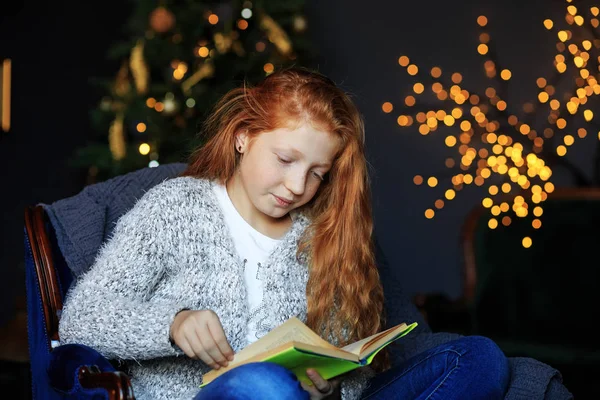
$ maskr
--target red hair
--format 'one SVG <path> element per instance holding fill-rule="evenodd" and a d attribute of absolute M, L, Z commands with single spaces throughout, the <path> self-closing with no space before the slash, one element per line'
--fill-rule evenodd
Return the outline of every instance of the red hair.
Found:
<path fill-rule="evenodd" d="M 250 138 L 259 134 L 295 124 L 308 122 L 339 137 L 342 145 L 325 180 L 313 200 L 304 206 L 312 220 L 300 243 L 298 255 L 304 252 L 308 257 L 310 270 L 307 288 L 307 325 L 324 337 L 333 336 L 341 346 L 379 332 L 384 327 L 383 304 L 383 291 L 374 258 L 372 235 L 373 226 L 369 180 L 364 148 L 364 126 L 362 118 L 352 100 L 329 79 L 316 72 L 298 68 L 287 68 L 275 72 L 253 87 L 245 85 L 227 92 L 217 103 L 203 125 L 203 132 L 207 137 L 206 143 L 192 153 L 185 175 L 214 180 L 224 183 L 235 173 L 239 160 L 235 147 L 236 134 L 245 131 Z M 376 357 L 374 367 L 381 370 L 388 365 L 386 352 Z"/>

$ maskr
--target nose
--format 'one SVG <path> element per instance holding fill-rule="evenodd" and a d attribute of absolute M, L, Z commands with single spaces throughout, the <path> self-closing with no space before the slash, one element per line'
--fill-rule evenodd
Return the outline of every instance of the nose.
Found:
<path fill-rule="evenodd" d="M 300 196 L 304 193 L 305 189 L 306 181 L 306 172 L 298 170 L 294 170 L 289 172 L 286 177 L 285 184 L 286 188 L 292 192 L 296 196 Z"/>

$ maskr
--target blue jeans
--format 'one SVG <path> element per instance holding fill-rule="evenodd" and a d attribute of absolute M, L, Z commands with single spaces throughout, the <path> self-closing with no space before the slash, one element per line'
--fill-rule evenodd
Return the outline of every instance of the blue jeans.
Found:
<path fill-rule="evenodd" d="M 369 385 L 362 398 L 366 400 L 415 399 L 439 399 L 450 400 L 454 399 L 485 400 L 503 399 L 509 382 L 509 371 L 508 360 L 494 342 L 484 337 L 476 336 L 468 336 L 438 346 L 416 356 L 372 378 Z M 308 393 L 303 390 L 299 382 L 291 372 L 275 364 L 265 362 L 247 364 L 234 369 L 224 374 L 200 391 L 193 400 L 229 399 L 242 400 L 250 399 L 265 400 L 309 399 Z"/>
<path fill-rule="evenodd" d="M 240 400 L 309 400 L 309 394 L 301 386 L 295 375 L 285 368 L 273 363 L 264 362 L 245 364 L 233 369 L 220 376 L 204 388 L 195 396 L 193 400 L 221 400 L 225 399 Z"/>
<path fill-rule="evenodd" d="M 443 400 L 464 399 L 474 400 L 481 399 L 491 400 L 504 398 L 509 383 L 510 375 L 508 360 L 496 344 L 490 339 L 479 336 L 466 336 L 454 341 L 448 342 L 421 353 L 390 369 L 372 378 L 369 386 L 361 398 L 367 400 L 414 399 Z"/>

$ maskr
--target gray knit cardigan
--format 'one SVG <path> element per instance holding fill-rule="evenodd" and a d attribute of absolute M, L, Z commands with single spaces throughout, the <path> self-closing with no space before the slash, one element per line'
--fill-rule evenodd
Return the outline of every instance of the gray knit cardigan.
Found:
<path fill-rule="evenodd" d="M 191 399 L 198 392 L 203 376 L 210 368 L 202 362 L 190 359 L 169 342 L 169 330 L 176 313 L 184 308 L 213 310 L 219 317 L 232 348 L 237 352 L 247 345 L 247 325 L 249 314 L 246 289 L 243 276 L 243 263 L 237 254 L 220 208 L 212 190 L 213 182 L 189 177 L 177 177 L 156 185 L 137 201 L 134 207 L 119 219 L 111 237 L 102 246 L 91 268 L 79 278 L 66 297 L 59 328 L 61 344 L 76 343 L 87 345 L 97 350 L 109 359 L 121 360 L 127 364 L 137 399 Z M 261 336 L 293 316 L 306 320 L 306 287 L 308 272 L 306 261 L 296 257 L 297 243 L 310 221 L 303 213 L 298 213 L 290 229 L 273 251 L 260 272 L 265 287 L 258 328 Z M 364 368 L 350 375 L 342 385 L 342 398 L 358 399 L 371 372 Z"/>

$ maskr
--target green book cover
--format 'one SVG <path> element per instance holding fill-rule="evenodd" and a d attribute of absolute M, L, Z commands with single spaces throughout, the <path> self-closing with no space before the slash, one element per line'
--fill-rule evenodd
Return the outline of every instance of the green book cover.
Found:
<path fill-rule="evenodd" d="M 241 359 L 235 360 L 228 367 L 217 370 L 213 370 L 203 376 L 202 388 L 222 374 L 238 366 L 251 362 L 272 362 L 282 366 L 293 372 L 301 382 L 312 384 L 305 371 L 310 368 L 317 370 L 324 379 L 330 379 L 371 363 L 378 352 L 394 341 L 406 335 L 419 325 L 415 322 L 408 325 L 404 323 L 339 349 L 323 340 L 309 328 L 297 319 L 293 318 L 244 350 Z M 262 348 L 263 342 L 270 343 Z"/>
<path fill-rule="evenodd" d="M 317 370 L 322 377 L 327 380 L 343 374 L 363 366 L 371 364 L 376 354 L 389 344 L 398 339 L 406 335 L 417 326 L 417 323 L 411 323 L 406 329 L 396 336 L 390 339 L 363 358 L 359 358 L 355 361 L 339 358 L 332 355 L 326 355 L 299 348 L 295 346 L 288 348 L 277 354 L 268 357 L 261 361 L 273 362 L 290 370 L 297 376 L 300 381 L 312 385 L 312 381 L 306 376 L 306 369 L 311 368 Z"/>

